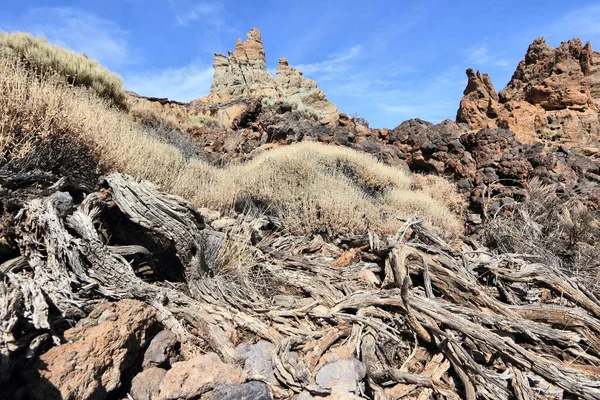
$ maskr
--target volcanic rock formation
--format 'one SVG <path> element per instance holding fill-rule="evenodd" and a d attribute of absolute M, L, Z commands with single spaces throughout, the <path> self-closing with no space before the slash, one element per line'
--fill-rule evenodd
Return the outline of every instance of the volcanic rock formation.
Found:
<path fill-rule="evenodd" d="M 600 53 L 593 52 L 589 41 L 585 46 L 578 38 L 563 43 L 556 49 L 547 44 L 543 38 L 538 38 L 529 47 L 524 59 L 519 64 L 506 88 L 497 93 L 488 75 L 476 73 L 471 69 L 467 69 L 468 83 L 457 114 L 457 122 L 467 123 L 470 129 L 492 128 L 499 127 L 514 131 L 518 140 L 524 143 L 547 142 L 556 142 L 570 146 L 580 145 L 587 146 L 597 146 L 600 133 L 599 107 L 600 103 Z"/>
<path fill-rule="evenodd" d="M 339 117 L 339 111 L 335 105 L 327 100 L 326 96 L 317 86 L 315 82 L 304 77 L 301 71 L 289 66 L 287 59 L 281 57 L 277 70 L 276 77 L 267 71 L 266 59 L 260 31 L 254 27 L 247 35 L 247 41 L 237 40 L 234 52 L 228 52 L 228 56 L 216 53 L 213 63 L 214 71 L 214 77 L 210 94 L 191 103 L 196 107 L 209 109 L 211 115 L 227 125 L 244 110 L 249 100 L 264 97 L 279 101 L 288 101 L 294 104 L 312 108 L 320 116 L 322 121 L 326 123 L 333 123 Z"/>

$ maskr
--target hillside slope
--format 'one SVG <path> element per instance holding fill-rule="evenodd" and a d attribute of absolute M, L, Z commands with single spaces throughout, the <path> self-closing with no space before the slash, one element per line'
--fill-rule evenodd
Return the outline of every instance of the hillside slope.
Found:
<path fill-rule="evenodd" d="M 410 119 L 393 130 L 375 130 L 340 113 L 333 122 L 319 121 L 285 101 L 252 100 L 227 128 L 210 120 L 184 126 L 195 106 L 139 97 L 126 112 L 92 90 L 71 85 L 58 70 L 40 76 L 19 56 L 9 52 L 0 59 L 0 368 L 0 398 L 67 399 L 423 399 L 600 398 L 600 319 L 598 186 L 600 170 L 595 161 L 574 151 L 520 144 L 508 130 L 496 129 L 467 133 L 465 127 L 449 122 L 436 125 Z M 261 56 L 255 34 L 242 50 Z M 470 230 L 464 231 L 465 204 Z"/>

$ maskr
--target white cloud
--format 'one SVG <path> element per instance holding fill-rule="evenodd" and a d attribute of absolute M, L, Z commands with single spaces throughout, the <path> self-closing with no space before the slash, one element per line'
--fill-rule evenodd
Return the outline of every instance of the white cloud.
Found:
<path fill-rule="evenodd" d="M 215 1 L 209 2 L 207 1 L 198 3 L 192 6 L 182 5 L 173 0 L 170 2 L 175 11 L 175 16 L 177 24 L 181 26 L 188 26 L 196 22 L 217 29 L 222 30 L 226 28 L 226 10 L 222 2 Z"/>
<path fill-rule="evenodd" d="M 208 66 L 197 63 L 192 63 L 186 66 L 178 68 L 170 68 L 163 70 L 138 74 L 127 75 L 123 77 L 125 88 L 144 96 L 159 97 L 167 97 L 170 99 L 180 101 L 188 101 L 199 98 L 209 93 L 213 75 L 213 70 L 212 66 Z"/>
<path fill-rule="evenodd" d="M 17 30 L 26 31 L 36 35 L 45 36 L 51 42 L 78 52 L 84 52 L 90 57 L 110 66 L 116 66 L 135 62 L 140 60 L 133 56 L 128 46 L 128 32 L 112 21 L 106 20 L 76 8 L 62 7 L 42 7 L 28 10 L 23 16 L 5 24 L 9 30 Z"/>
<path fill-rule="evenodd" d="M 323 61 L 314 63 L 302 64 L 296 66 L 299 70 L 308 75 L 313 75 L 318 77 L 322 81 L 334 79 L 341 74 L 349 71 L 352 67 L 352 62 L 361 56 L 363 50 L 361 45 L 356 45 L 346 50 L 332 54 Z"/>
<path fill-rule="evenodd" d="M 392 127 L 409 118 L 420 118 L 436 123 L 447 118 L 454 118 L 458 104 L 466 83 L 466 76 L 462 68 L 454 67 L 433 76 L 424 75 L 422 71 L 410 65 L 387 62 L 372 63 L 371 54 L 366 54 L 364 45 L 356 45 L 344 50 L 334 53 L 322 61 L 295 66 L 304 72 L 307 77 L 314 79 L 330 100 L 334 101 L 346 113 L 358 112 L 372 122 L 374 127 Z"/>
<path fill-rule="evenodd" d="M 504 58 L 502 53 L 497 53 L 490 50 L 488 43 L 480 43 L 468 49 L 465 54 L 469 62 L 474 64 L 475 67 L 488 67 L 492 66 L 506 69 L 510 67 L 509 61 Z"/>
<path fill-rule="evenodd" d="M 583 42 L 590 41 L 594 44 L 600 42 L 600 24 L 597 22 L 600 21 L 600 3 L 592 5 L 574 8 L 563 14 L 555 20 L 541 26 L 535 27 L 527 30 L 528 36 L 532 39 L 536 37 L 543 36 L 550 45 L 557 46 L 563 41 L 569 40 L 575 37 L 579 37 Z M 576 5 L 578 2 L 572 2 L 568 4 Z"/>
<path fill-rule="evenodd" d="M 555 26 L 556 30 L 566 32 L 574 32 L 578 35 L 596 35 L 600 34 L 600 24 L 597 22 L 600 21 L 600 5 L 596 4 L 590 6 L 574 9 L 563 16 Z"/>

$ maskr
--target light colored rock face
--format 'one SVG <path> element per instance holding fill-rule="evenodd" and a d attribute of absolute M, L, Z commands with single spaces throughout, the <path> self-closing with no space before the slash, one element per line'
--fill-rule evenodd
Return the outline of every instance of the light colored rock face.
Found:
<path fill-rule="evenodd" d="M 545 43 L 544 38 L 538 38 L 529 47 L 524 59 L 519 64 L 510 82 L 500 93 L 496 92 L 487 74 L 474 73 L 471 69 L 466 72 L 469 80 L 457 114 L 457 122 L 466 122 L 471 129 L 492 128 L 499 127 L 509 129 L 515 132 L 519 141 L 530 144 L 537 142 L 555 142 L 568 145 L 597 145 L 600 138 L 600 121 L 598 112 L 600 104 L 600 53 L 593 52 L 590 44 L 583 45 L 579 39 L 563 42 L 558 48 L 554 48 Z"/>
<path fill-rule="evenodd" d="M 216 54 L 213 62 L 214 76 L 210 94 L 191 103 L 197 106 L 210 107 L 212 115 L 228 126 L 245 108 L 239 103 L 260 97 L 265 97 L 280 101 L 300 102 L 306 106 L 313 108 L 327 122 L 334 122 L 338 117 L 340 112 L 334 104 L 329 101 L 313 80 L 305 78 L 300 71 L 290 66 L 285 58 L 280 59 L 276 77 L 267 71 L 266 57 L 260 31 L 254 27 L 248 34 L 245 43 L 239 39 L 236 43 L 235 50 L 227 55 Z"/>
<path fill-rule="evenodd" d="M 332 102 L 328 101 L 323 91 L 318 88 L 316 82 L 310 79 L 304 77 L 301 71 L 290 66 L 286 58 L 280 58 L 276 75 L 276 84 L 278 95 L 280 99 L 289 99 L 292 101 L 298 101 L 315 109 L 322 117 L 325 121 L 330 122 L 336 121 L 339 116 L 340 110 Z"/>
<path fill-rule="evenodd" d="M 243 44 L 240 38 L 236 43 L 235 51 L 227 56 L 220 54 L 216 54 L 213 62 L 214 76 L 210 94 L 204 100 L 209 103 L 224 103 L 248 96 L 266 96 L 271 97 L 276 95 L 275 78 L 267 71 L 265 53 L 260 32 L 254 27 L 247 35 L 247 39 Z"/>

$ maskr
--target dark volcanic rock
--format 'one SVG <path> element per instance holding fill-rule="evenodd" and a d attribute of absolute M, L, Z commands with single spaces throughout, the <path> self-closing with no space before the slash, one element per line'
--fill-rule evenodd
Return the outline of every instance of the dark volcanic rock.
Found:
<path fill-rule="evenodd" d="M 372 155 L 385 163 L 415 172 L 444 176 L 456 182 L 458 190 L 469 200 L 472 212 L 484 214 L 487 208 L 497 207 L 497 198 L 521 199 L 524 193 L 523 186 L 534 177 L 547 184 L 558 184 L 564 194 L 574 189 L 585 192 L 587 205 L 596 209 L 600 198 L 600 169 L 598 164 L 588 157 L 580 156 L 578 150 L 561 147 L 554 149 L 542 143 L 526 144 L 519 142 L 513 132 L 502 128 L 488 128 L 473 132 L 468 130 L 467 124 L 460 124 L 447 120 L 435 125 L 419 119 L 412 119 L 404 122 L 394 129 L 371 129 L 355 123 L 352 119 L 342 114 L 336 126 L 326 125 L 302 116 L 296 111 L 281 107 L 265 109 L 253 104 L 228 133 L 198 133 L 196 138 L 212 154 L 219 155 L 219 163 L 246 161 L 271 148 L 308 140 L 349 147 Z M 474 91 L 486 91 L 494 100 L 498 97 L 488 79 L 475 73 L 472 78 Z"/>
<path fill-rule="evenodd" d="M 143 361 L 143 368 L 147 368 L 152 366 L 159 367 L 169 367 L 175 360 L 178 346 L 180 345 L 176 335 L 170 331 L 164 330 L 157 334 L 152 340 L 145 353 Z"/>
<path fill-rule="evenodd" d="M 208 397 L 209 400 L 271 400 L 272 398 L 265 383 L 256 381 L 252 381 L 244 384 L 233 384 L 219 385 L 212 391 Z"/>

